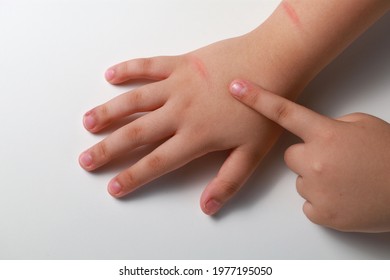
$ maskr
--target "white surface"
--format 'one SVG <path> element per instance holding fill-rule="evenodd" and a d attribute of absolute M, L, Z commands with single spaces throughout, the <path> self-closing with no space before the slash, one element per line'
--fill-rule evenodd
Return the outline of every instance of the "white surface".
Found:
<path fill-rule="evenodd" d="M 213 177 L 224 157 L 224 153 L 212 154 L 158 180 L 123 200 L 112 199 L 106 191 L 106 182 L 130 162 L 123 161 L 92 174 L 82 171 L 77 162 L 79 153 L 103 137 L 91 135 L 83 129 L 81 120 L 84 112 L 132 86 L 113 87 L 104 81 L 103 74 L 106 68 L 115 63 L 132 58 L 165 54 L 180 54 L 221 39 L 241 34 L 254 28 L 270 14 L 279 1 L 208 1 L 204 0 L 174 1 L 28 1 L 0 0 L 0 180 L 0 259 L 85 259 L 179 259 L 183 258 L 198 259 L 327 259 L 355 259 L 390 258 L 390 234 L 352 234 L 340 233 L 311 224 L 301 212 L 302 200 L 295 191 L 295 175 L 286 168 L 282 160 L 283 150 L 296 140 L 287 135 L 280 141 L 239 195 L 215 219 L 204 215 L 199 208 L 199 197 L 206 183 Z M 303 103 L 323 113 L 334 116 L 356 111 L 365 111 L 390 121 L 390 58 L 389 15 L 387 15 L 354 44 L 323 72 L 308 88 L 302 98 Z"/>

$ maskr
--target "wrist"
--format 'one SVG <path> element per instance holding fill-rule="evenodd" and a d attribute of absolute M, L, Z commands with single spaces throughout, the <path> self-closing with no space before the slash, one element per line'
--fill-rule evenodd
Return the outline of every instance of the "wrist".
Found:
<path fill-rule="evenodd" d="M 347 1 L 296 1 L 292 0 L 282 2 L 268 19 L 256 29 L 243 36 L 249 49 L 248 63 L 255 65 L 254 72 L 258 76 L 254 80 L 270 91 L 289 98 L 293 98 L 329 63 L 345 48 L 374 22 L 389 9 L 389 1 L 371 0 L 361 0 L 354 3 Z M 349 16 L 344 16 L 347 10 Z"/>

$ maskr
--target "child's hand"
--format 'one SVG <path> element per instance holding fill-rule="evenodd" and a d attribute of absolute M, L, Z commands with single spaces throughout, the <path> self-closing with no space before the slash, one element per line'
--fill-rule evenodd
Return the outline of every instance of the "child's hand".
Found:
<path fill-rule="evenodd" d="M 142 145 L 163 142 L 155 150 L 127 169 L 123 171 L 110 181 L 107 189 L 114 197 L 121 197 L 133 191 L 144 184 L 180 167 L 192 160 L 213 151 L 224 150 L 232 151 L 214 180 L 206 187 L 201 199 L 201 209 L 208 214 L 213 214 L 239 190 L 274 142 L 281 130 L 266 118 L 261 118 L 252 110 L 234 100 L 229 93 L 229 83 L 235 75 L 239 75 L 247 66 L 231 67 L 232 61 L 242 61 L 242 65 L 248 65 L 244 50 L 245 40 L 230 39 L 185 55 L 169 57 L 160 57 L 130 60 L 111 67 L 106 73 L 106 78 L 112 85 L 135 79 L 144 78 L 157 81 L 123 94 L 89 111 L 84 117 L 84 127 L 94 133 L 100 131 L 112 123 L 137 112 L 149 112 L 143 116 L 115 131 L 105 139 L 81 154 L 79 161 L 84 169 L 91 171 L 110 162 L 114 159 Z"/>
<path fill-rule="evenodd" d="M 299 175 L 296 183 L 297 191 L 306 201 L 303 206 L 303 210 L 307 217 L 315 223 L 344 231 L 381 232 L 390 230 L 390 124 L 380 119 L 369 115 L 358 113 L 347 115 L 335 120 L 325 117 L 281 97 L 268 92 L 249 82 L 235 80 L 230 87 L 231 91 L 239 100 L 303 139 L 304 143 L 293 145 L 285 153 L 285 160 L 289 168 Z"/>

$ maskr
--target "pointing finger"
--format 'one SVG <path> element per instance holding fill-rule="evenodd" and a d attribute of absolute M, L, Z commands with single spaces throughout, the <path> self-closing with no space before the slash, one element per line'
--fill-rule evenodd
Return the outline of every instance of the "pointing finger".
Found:
<path fill-rule="evenodd" d="M 289 131 L 301 138 L 305 141 L 319 134 L 331 124 L 331 120 L 326 117 L 293 102 L 270 92 L 248 81 L 236 80 L 230 84 L 230 90 L 233 96 L 245 104 L 271 120 L 275 122 Z"/>

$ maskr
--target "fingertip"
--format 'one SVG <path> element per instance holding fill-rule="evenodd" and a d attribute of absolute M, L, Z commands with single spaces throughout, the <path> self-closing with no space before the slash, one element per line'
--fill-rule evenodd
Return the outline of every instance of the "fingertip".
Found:
<path fill-rule="evenodd" d="M 229 87 L 231 94 L 237 98 L 241 98 L 246 94 L 248 90 L 248 86 L 247 85 L 244 81 L 240 80 L 236 80 L 232 81 Z"/>
<path fill-rule="evenodd" d="M 253 156 L 252 149 L 240 148 L 236 148 L 230 154 L 221 167 L 217 175 L 206 187 L 201 196 L 201 207 L 204 213 L 208 215 L 213 215 L 220 211 L 223 206 L 238 192 L 252 172 L 253 172 L 259 161 L 258 156 Z"/>
<path fill-rule="evenodd" d="M 115 76 L 115 70 L 113 68 L 109 68 L 105 73 L 105 77 L 108 82 L 111 82 Z"/>
<path fill-rule="evenodd" d="M 222 207 L 222 203 L 216 200 L 217 199 L 210 198 L 204 203 L 203 203 L 201 207 L 203 212 L 207 215 L 211 216 L 217 213 Z"/>
<path fill-rule="evenodd" d="M 92 112 L 93 111 L 90 111 L 86 113 L 83 118 L 83 124 L 86 130 L 87 129 L 89 131 L 93 131 L 97 124 L 96 119 Z"/>
<path fill-rule="evenodd" d="M 81 153 L 78 159 L 79 163 L 80 166 L 84 169 L 88 171 L 94 170 L 93 169 L 93 159 L 91 155 L 88 151 Z"/>
<path fill-rule="evenodd" d="M 211 216 L 215 214 L 222 208 L 223 204 L 220 199 L 217 198 L 213 192 L 213 188 L 209 186 L 212 186 L 215 180 L 212 180 L 207 186 L 203 192 L 200 199 L 200 207 L 203 212 L 207 215 Z"/>
<path fill-rule="evenodd" d="M 114 179 L 109 182 L 107 189 L 110 195 L 116 198 L 118 198 L 122 196 L 123 187 L 121 185 L 116 179 Z"/>
<path fill-rule="evenodd" d="M 315 210 L 311 202 L 309 201 L 305 201 L 302 207 L 303 212 L 305 215 L 312 223 L 316 224 L 320 224 L 320 221 L 319 221 L 317 216 L 315 212 Z"/>

